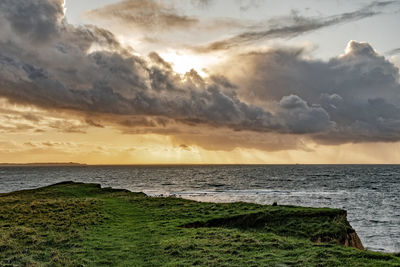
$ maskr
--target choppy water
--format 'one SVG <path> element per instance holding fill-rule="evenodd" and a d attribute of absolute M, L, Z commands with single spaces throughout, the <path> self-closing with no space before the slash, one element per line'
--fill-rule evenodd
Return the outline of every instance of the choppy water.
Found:
<path fill-rule="evenodd" d="M 99 183 L 103 186 L 126 189 L 137 192 L 143 192 L 149 195 L 176 195 L 181 197 L 203 201 L 217 201 L 221 202 L 244 201 L 266 204 L 270 204 L 276 201 L 280 204 L 285 204 L 318 207 L 342 208 L 348 210 L 348 219 L 359 235 L 365 247 L 371 250 L 394 252 L 400 252 L 400 165 L 263 165 L 261 166 L 90 166 L 66 167 L 0 167 L 0 193 L 40 187 L 62 181 L 75 181 Z"/>

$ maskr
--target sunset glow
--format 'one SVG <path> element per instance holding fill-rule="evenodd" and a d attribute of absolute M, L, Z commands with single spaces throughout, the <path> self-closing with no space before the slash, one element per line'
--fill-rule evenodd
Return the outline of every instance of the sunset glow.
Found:
<path fill-rule="evenodd" d="M 399 49 L 396 42 L 399 21 L 395 11 L 399 6 L 397 2 L 345 3 L 317 2 L 309 9 L 293 0 L 288 6 L 269 1 L 237 1 L 227 6 L 221 1 L 176 1 L 104 0 L 100 1 L 56 0 L 32 1 L 29 24 L 19 21 L 17 12 L 23 12 L 25 7 L 9 1 L 9 7 L 1 4 L 0 31 L 0 162 L 76 162 L 94 164 L 200 164 L 351 163 L 400 163 L 400 118 Z"/>
<path fill-rule="evenodd" d="M 207 68 L 218 63 L 220 61 L 218 57 L 214 56 L 208 56 L 188 54 L 181 53 L 174 51 L 164 53 L 160 53 L 160 56 L 166 60 L 166 61 L 171 63 L 173 70 L 177 73 L 183 75 L 193 69 L 197 72 L 203 77 L 207 75 Z"/>

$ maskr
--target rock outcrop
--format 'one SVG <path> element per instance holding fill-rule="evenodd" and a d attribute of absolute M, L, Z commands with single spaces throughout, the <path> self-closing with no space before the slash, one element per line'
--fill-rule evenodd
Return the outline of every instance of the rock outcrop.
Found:
<path fill-rule="evenodd" d="M 364 250 L 364 247 L 359 237 L 355 231 L 353 232 L 347 233 L 346 238 L 344 244 L 344 245 L 348 247 L 353 247 L 362 250 Z"/>

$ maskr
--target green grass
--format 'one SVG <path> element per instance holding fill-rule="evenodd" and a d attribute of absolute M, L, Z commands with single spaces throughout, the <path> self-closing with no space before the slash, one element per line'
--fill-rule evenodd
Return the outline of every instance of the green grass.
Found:
<path fill-rule="evenodd" d="M 124 190 L 103 189 L 93 184 L 63 183 L 39 189 L 0 194 L 0 266 L 211 266 L 400 266 L 400 259 L 398 255 L 364 251 L 343 246 L 347 235 L 354 232 L 346 219 L 346 212 L 341 210 L 308 208 L 288 206 L 266 206 L 239 202 L 227 204 L 203 203 L 175 198 L 152 198 L 140 193 L 131 193 Z"/>

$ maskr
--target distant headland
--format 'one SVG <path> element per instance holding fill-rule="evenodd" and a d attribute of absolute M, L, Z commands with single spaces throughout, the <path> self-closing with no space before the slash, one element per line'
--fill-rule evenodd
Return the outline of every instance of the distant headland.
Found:
<path fill-rule="evenodd" d="M 54 166 L 87 166 L 87 164 L 78 163 L 72 162 L 46 162 L 40 163 L 40 162 L 38 163 L 0 163 L 0 167 L 15 166 Z"/>

